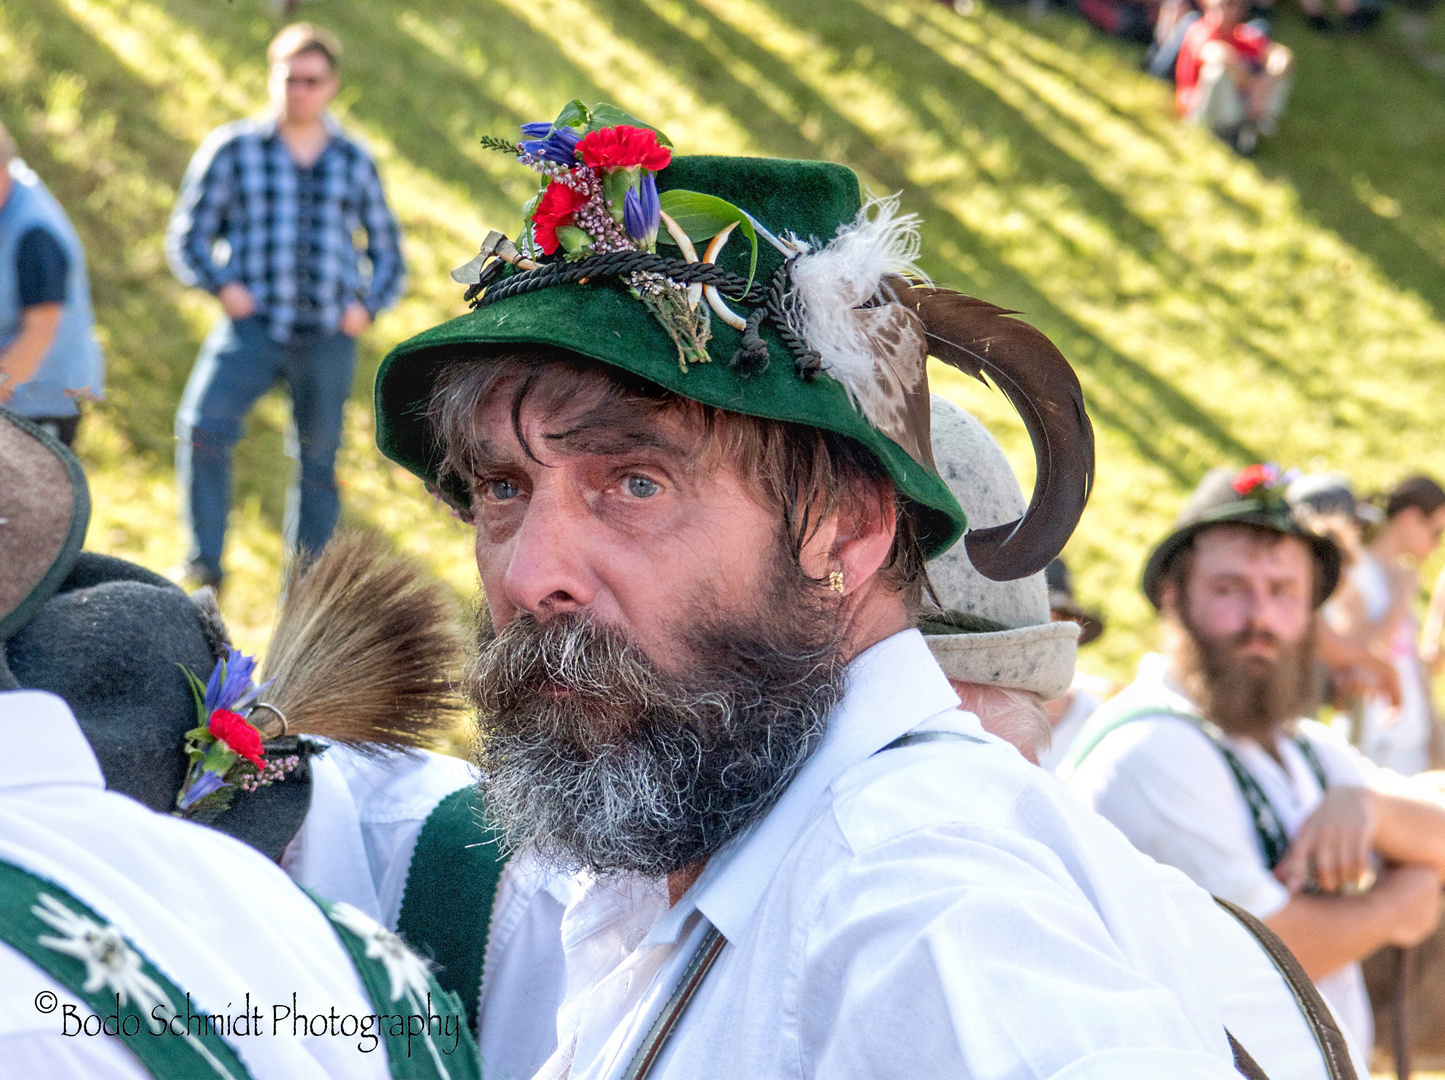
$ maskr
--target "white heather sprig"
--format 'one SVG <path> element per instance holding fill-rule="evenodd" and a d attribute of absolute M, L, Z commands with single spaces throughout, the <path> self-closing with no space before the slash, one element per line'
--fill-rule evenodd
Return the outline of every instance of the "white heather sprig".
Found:
<path fill-rule="evenodd" d="M 279 781 L 298 766 L 300 759 L 298 755 L 289 756 L 271 761 L 267 761 L 263 770 L 245 777 L 239 781 L 238 786 L 241 791 L 253 792 L 259 788 Z"/>

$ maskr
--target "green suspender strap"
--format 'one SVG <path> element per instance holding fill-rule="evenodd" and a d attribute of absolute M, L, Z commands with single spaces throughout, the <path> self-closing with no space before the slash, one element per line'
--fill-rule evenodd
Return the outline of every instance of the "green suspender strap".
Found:
<path fill-rule="evenodd" d="M 398 936 L 352 906 L 342 903 L 334 904 L 307 890 L 309 895 L 325 913 L 351 959 L 374 1010 L 377 1035 L 386 1047 L 390 1075 L 396 1080 L 481 1080 L 481 1067 L 476 1041 L 466 1024 L 464 1008 L 456 995 L 444 990 L 432 976 L 426 961 L 412 952 Z"/>
<path fill-rule="evenodd" d="M 1083 761 L 1109 734 L 1134 721 L 1168 716 L 1185 720 L 1192 724 L 1211 741 L 1226 762 L 1248 806 L 1266 867 L 1272 872 L 1283 859 L 1289 847 L 1289 838 L 1277 812 L 1256 779 L 1229 745 L 1223 732 L 1213 723 L 1197 715 L 1178 710 L 1156 707 L 1143 707 L 1121 713 L 1091 731 L 1086 729 L 1084 736 L 1070 751 L 1059 771 L 1063 778 L 1068 779 Z M 1317 753 L 1304 736 L 1296 736 L 1294 741 L 1322 790 L 1328 788 L 1328 778 Z"/>
<path fill-rule="evenodd" d="M 165 976 L 126 936 L 65 889 L 12 864 L 0 860 L 0 939 L 33 962 L 101 1019 L 101 1032 L 116 1037 L 152 1076 L 164 1080 L 181 1077 L 249 1080 L 250 1074 L 233 1048 L 216 1033 L 214 1025 L 195 1024 L 188 995 Z M 36 999 L 37 1008 L 57 1012 L 57 1030 L 63 1032 L 70 1015 L 83 1024 L 88 1017 L 66 1012 L 74 1007 L 62 1002 L 41 1002 L 49 994 L 42 992 Z M 185 1030 L 179 1030 L 172 1020 L 180 1020 Z"/>
<path fill-rule="evenodd" d="M 469 1028 L 475 1037 L 477 1031 L 480 984 L 495 894 L 506 859 L 494 832 L 487 826 L 480 792 L 471 785 L 445 797 L 427 818 L 418 837 L 409 869 L 398 920 L 398 932 L 411 946 L 435 961 L 439 968 L 436 977 L 441 986 L 460 997 Z"/>

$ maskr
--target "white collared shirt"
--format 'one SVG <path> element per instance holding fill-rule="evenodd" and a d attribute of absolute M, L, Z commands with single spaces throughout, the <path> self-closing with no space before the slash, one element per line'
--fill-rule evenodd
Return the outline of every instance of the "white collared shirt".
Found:
<path fill-rule="evenodd" d="M 1290 894 L 1265 865 L 1249 808 L 1222 754 L 1192 721 L 1166 715 L 1132 721 L 1104 737 L 1080 764 L 1068 784 L 1075 794 L 1119 828 L 1140 850 L 1163 863 L 1176 867 L 1201 886 L 1266 920 L 1289 902 Z M 1283 764 L 1254 740 L 1225 737 L 1228 745 L 1257 781 L 1274 808 L 1287 835 L 1292 838 L 1323 797 L 1322 789 L 1296 743 L 1281 736 L 1276 747 Z M 1141 660 L 1136 680 L 1094 715 L 1079 738 L 1088 740 L 1091 728 L 1125 712 L 1156 707 L 1162 712 L 1198 711 L 1169 676 L 1165 657 L 1151 653 Z M 1315 982 L 1337 1014 L 1354 1050 L 1368 1057 L 1373 1040 L 1373 1019 L 1359 964 L 1351 964 Z M 1362 786 L 1373 767 L 1330 729 L 1309 721 L 1298 724 L 1298 733 L 1309 740 L 1332 786 Z"/>
<path fill-rule="evenodd" d="M 326 917 L 274 864 L 245 844 L 219 832 L 152 811 L 126 796 L 105 790 L 101 769 L 68 707 L 60 698 L 34 690 L 0 694 L 0 858 L 58 884 L 118 928 L 181 989 L 191 991 L 198 1012 L 240 1012 L 248 992 L 263 1014 L 265 1035 L 228 1039 L 256 1079 L 338 1077 L 381 1080 L 389 1076 L 385 1052 L 361 1053 L 357 1038 L 294 1036 L 285 1020 L 272 1035 L 273 1006 L 291 1006 L 294 992 L 299 1012 L 363 1016 L 373 1011 L 348 957 Z M 33 1002 L 42 990 L 79 1005 L 82 1018 L 91 1011 L 16 950 L 0 943 L 0 1077 L 4 1080 L 133 1078 L 146 1075 L 125 1047 L 109 1039 L 62 1036 L 60 1011 L 41 1015 Z"/>
<path fill-rule="evenodd" d="M 1111 825 L 1080 807 L 1060 784 L 957 708 L 957 699 L 916 630 L 881 641 L 850 664 L 848 688 L 821 744 L 770 813 L 716 856 L 678 905 L 667 909 L 664 885 L 640 879 L 579 881 L 562 923 L 567 990 L 558 1019 L 558 1049 L 538 1076 L 598 1080 L 619 1076 L 676 983 L 710 921 L 728 941 L 652 1075 L 671 1078 L 886 1077 L 1236 1078 L 1210 971 L 1195 958 L 1195 934 L 1169 893 L 1193 888 L 1140 856 Z M 933 742 L 877 753 L 898 737 L 914 730 L 948 730 L 979 741 Z"/>

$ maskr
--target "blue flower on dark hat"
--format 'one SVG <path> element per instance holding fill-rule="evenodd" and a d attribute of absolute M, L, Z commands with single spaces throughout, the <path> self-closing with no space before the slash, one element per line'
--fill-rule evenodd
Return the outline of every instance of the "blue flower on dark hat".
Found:
<path fill-rule="evenodd" d="M 252 679 L 256 665 L 254 657 L 243 654 L 238 649 L 230 648 L 227 657 L 218 661 L 207 683 L 203 706 L 207 715 L 216 709 L 234 709 L 237 703 L 252 687 Z"/>
<path fill-rule="evenodd" d="M 204 769 L 195 781 L 181 795 L 177 803 L 179 810 L 188 810 L 199 801 L 224 787 L 229 786 L 222 775 Z"/>

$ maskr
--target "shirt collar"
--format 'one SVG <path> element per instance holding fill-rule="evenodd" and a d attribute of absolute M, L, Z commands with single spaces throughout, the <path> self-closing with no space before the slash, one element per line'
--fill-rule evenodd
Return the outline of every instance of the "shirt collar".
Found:
<path fill-rule="evenodd" d="M 68 705 L 60 697 L 40 691 L 20 690 L 0 693 L 0 744 L 7 748 L 0 758 L 0 791 L 29 786 L 60 784 L 105 788 L 105 781 L 99 763 Z"/>
<path fill-rule="evenodd" d="M 736 941 L 744 932 L 789 849 L 811 819 L 820 800 L 840 775 L 931 717 L 958 708 L 959 700 L 917 629 L 898 633 L 872 646 L 848 664 L 845 696 L 830 716 L 823 740 L 772 809 L 756 824 L 712 859 L 696 883 L 653 929 L 646 940 L 652 945 L 676 942 L 693 911 L 699 909 L 726 938 Z"/>
<path fill-rule="evenodd" d="M 264 140 L 270 140 L 279 136 L 279 116 L 273 111 L 269 111 L 256 119 L 256 131 Z M 331 139 L 335 138 L 343 131 L 339 122 L 329 111 L 323 114 L 322 121 Z"/>

